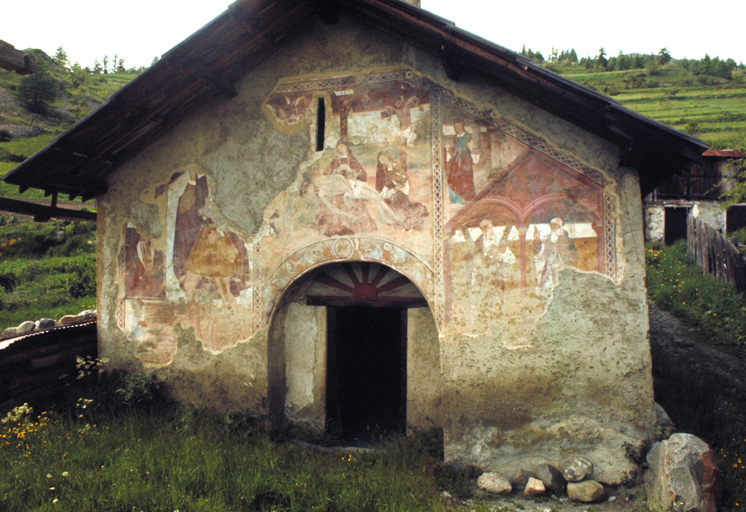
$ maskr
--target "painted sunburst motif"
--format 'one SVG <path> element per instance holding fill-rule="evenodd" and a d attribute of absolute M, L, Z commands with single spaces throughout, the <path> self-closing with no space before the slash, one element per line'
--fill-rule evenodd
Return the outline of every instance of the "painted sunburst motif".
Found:
<path fill-rule="evenodd" d="M 390 268 L 380 264 L 369 262 L 347 262 L 323 266 L 315 275 L 305 295 L 310 302 L 326 302 L 370 303 L 383 302 L 424 303 L 424 299 L 418 288 L 405 276 Z"/>

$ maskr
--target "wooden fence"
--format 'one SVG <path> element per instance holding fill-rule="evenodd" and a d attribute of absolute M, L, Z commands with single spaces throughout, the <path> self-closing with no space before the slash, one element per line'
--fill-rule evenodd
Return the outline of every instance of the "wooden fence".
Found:
<path fill-rule="evenodd" d="M 97 322 L 94 320 L 86 323 L 52 329 L 0 342 L 0 407 L 5 408 L 9 406 L 18 405 L 37 397 L 47 396 L 64 389 L 77 376 L 76 357 L 97 356 Z"/>
<path fill-rule="evenodd" d="M 706 273 L 734 285 L 739 292 L 746 292 L 746 267 L 738 249 L 714 228 L 697 219 L 690 215 L 688 219 L 687 234 L 687 252 L 702 269 Z"/>

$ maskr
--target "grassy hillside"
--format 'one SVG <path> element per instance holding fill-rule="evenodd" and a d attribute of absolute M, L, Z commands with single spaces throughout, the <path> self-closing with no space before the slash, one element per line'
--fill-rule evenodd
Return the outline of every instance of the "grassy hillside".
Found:
<path fill-rule="evenodd" d="M 695 136 L 710 144 L 712 149 L 734 148 L 739 149 L 746 147 L 746 84 L 742 70 L 735 71 L 731 80 L 712 76 L 696 75 L 678 66 L 676 60 L 656 70 L 644 69 L 596 72 L 577 67 L 549 67 L 576 82 L 613 97 L 624 106 L 662 123 Z"/>
<path fill-rule="evenodd" d="M 46 223 L 34 223 L 29 219 L 13 216 L 0 216 L 0 330 L 17 325 L 26 320 L 37 320 L 44 317 L 57 319 L 66 314 L 74 314 L 86 309 L 95 309 L 95 224 L 88 222 L 51 221 Z"/>
<path fill-rule="evenodd" d="M 55 137 L 103 103 L 112 94 L 136 77 L 137 73 L 90 74 L 79 67 L 61 66 L 44 53 L 37 50 L 25 50 L 36 55 L 37 67 L 49 78 L 53 88 L 48 110 L 42 114 L 29 111 L 26 107 L 20 93 L 24 77 L 10 71 L 0 70 L 0 177 L 15 168 L 18 164 L 44 147 Z M 43 192 L 38 190 L 29 190 L 20 197 L 16 188 L 0 182 L 0 197 L 17 197 L 30 200 L 44 200 Z M 21 129 L 34 134 L 34 136 L 8 139 L 11 131 Z"/>

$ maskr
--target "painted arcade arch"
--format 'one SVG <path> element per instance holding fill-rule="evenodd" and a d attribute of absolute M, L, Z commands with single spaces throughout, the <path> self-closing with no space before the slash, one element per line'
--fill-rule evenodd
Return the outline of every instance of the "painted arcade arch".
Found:
<path fill-rule="evenodd" d="M 265 320 L 269 323 L 281 297 L 285 297 L 296 281 L 302 278 L 307 273 L 323 265 L 336 262 L 361 262 L 378 263 L 389 267 L 403 275 L 414 284 L 428 303 L 433 291 L 433 269 L 412 251 L 389 240 L 375 237 L 335 237 L 308 244 L 289 255 L 278 265 L 268 279 L 264 292 L 264 302 Z"/>

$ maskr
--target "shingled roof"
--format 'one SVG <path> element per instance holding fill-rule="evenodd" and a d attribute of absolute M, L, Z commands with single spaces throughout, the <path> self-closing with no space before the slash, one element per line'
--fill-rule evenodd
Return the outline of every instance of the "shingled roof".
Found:
<path fill-rule="evenodd" d="M 701 159 L 706 143 L 622 107 L 620 103 L 530 62 L 518 54 L 457 28 L 453 23 L 400 0 L 238 0 L 224 12 L 170 51 L 158 62 L 111 96 L 104 104 L 56 138 L 47 146 L 4 176 L 5 181 L 19 186 L 21 190 L 36 188 L 88 199 L 107 191 L 106 177 L 114 170 L 190 113 L 216 95 L 236 96 L 233 83 L 315 22 L 336 23 L 342 15 L 374 27 L 440 59 L 448 78 L 455 80 L 468 73 L 521 98 L 620 147 L 620 165 L 638 168 L 643 195 L 669 177 Z"/>

